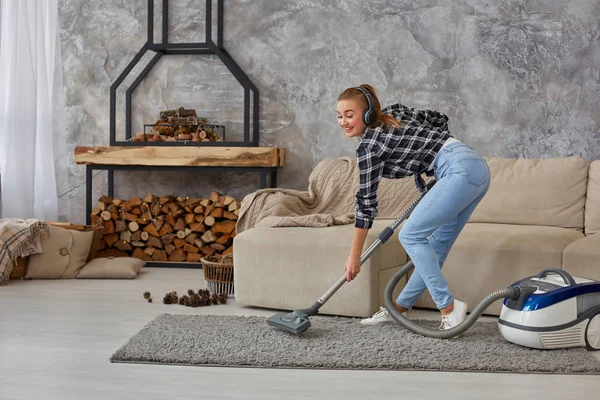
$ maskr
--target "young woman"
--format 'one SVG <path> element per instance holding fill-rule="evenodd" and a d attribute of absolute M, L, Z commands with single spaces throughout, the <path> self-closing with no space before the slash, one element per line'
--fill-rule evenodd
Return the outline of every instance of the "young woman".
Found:
<path fill-rule="evenodd" d="M 349 282 L 360 272 L 360 260 L 366 236 L 377 214 L 377 190 L 381 178 L 402 178 L 413 175 L 420 190 L 424 190 L 421 173 L 436 177 L 436 185 L 427 193 L 416 207 L 399 232 L 399 239 L 414 265 L 414 272 L 394 304 L 397 310 L 403 313 L 412 308 L 423 291 L 427 288 L 442 316 L 441 329 L 449 329 L 461 323 L 465 319 L 468 305 L 453 297 L 441 272 L 441 268 L 454 242 L 478 204 L 488 191 L 491 173 L 485 160 L 470 147 L 452 137 L 448 129 L 448 117 L 436 111 L 409 108 L 401 104 L 394 104 L 382 109 L 374 89 L 369 85 L 364 84 L 359 87 L 348 88 L 339 95 L 337 108 L 339 124 L 344 130 L 348 138 L 360 138 L 356 153 L 360 174 L 355 210 L 356 216 L 355 227 L 351 251 L 344 267 Z M 361 321 L 365 326 L 394 321 L 384 307 L 372 317 Z"/>

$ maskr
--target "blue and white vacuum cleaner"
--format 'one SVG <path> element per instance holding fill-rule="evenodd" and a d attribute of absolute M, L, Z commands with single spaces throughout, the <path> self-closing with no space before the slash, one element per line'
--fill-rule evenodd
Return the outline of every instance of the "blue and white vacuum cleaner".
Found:
<path fill-rule="evenodd" d="M 505 299 L 501 311 L 498 321 L 499 330 L 505 339 L 513 343 L 532 348 L 549 349 L 576 347 L 585 347 L 589 350 L 600 350 L 600 281 L 571 276 L 567 271 L 559 269 L 545 269 L 535 276 L 529 277 L 514 283 L 512 287 L 520 287 L 522 295 L 517 300 Z"/>
<path fill-rule="evenodd" d="M 573 347 L 585 347 L 589 350 L 600 350 L 600 282 L 583 278 L 575 278 L 562 269 L 545 269 L 535 276 L 523 279 L 508 287 L 499 289 L 488 295 L 472 310 L 461 324 L 447 330 L 431 329 L 417 324 L 404 316 L 394 307 L 392 295 L 396 285 L 414 267 L 411 260 L 397 271 L 385 288 L 384 295 L 384 304 L 393 319 L 410 331 L 428 337 L 446 339 L 458 336 L 470 328 L 489 306 L 497 300 L 504 299 L 498 323 L 500 331 L 504 338 L 513 343 L 531 348 L 550 349 Z M 345 273 L 309 308 L 297 310 L 290 313 L 279 313 L 267 319 L 268 324 L 285 331 L 296 334 L 304 333 L 311 325 L 309 317 L 317 314 L 320 308 L 346 281 Z M 381 232 L 376 240 L 361 256 L 361 266 L 375 250 L 392 236 L 395 230 L 408 216 L 423 197 L 434 185 L 436 181 L 429 181 L 426 192 L 421 194 L 397 220 Z"/>

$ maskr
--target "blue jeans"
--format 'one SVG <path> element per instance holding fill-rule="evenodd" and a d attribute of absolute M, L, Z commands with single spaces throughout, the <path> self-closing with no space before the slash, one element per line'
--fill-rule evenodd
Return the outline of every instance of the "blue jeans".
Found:
<path fill-rule="evenodd" d="M 487 192 L 490 184 L 490 172 L 486 161 L 470 147 L 461 142 L 450 144 L 441 150 L 434 164 L 434 171 L 437 182 L 434 186 L 421 200 L 403 226 L 399 233 L 399 239 L 415 267 L 413 273 L 396 301 L 400 306 L 411 310 L 423 291 L 427 288 L 438 309 L 447 308 L 453 301 L 453 297 L 443 276 L 441 269 L 452 246 L 476 207 Z"/>

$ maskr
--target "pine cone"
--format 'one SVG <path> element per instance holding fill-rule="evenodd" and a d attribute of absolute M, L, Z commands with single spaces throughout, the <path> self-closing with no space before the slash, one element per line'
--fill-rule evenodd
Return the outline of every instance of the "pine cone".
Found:
<path fill-rule="evenodd" d="M 173 294 L 177 292 L 170 292 L 172 293 L 168 293 L 164 296 L 163 301 L 164 304 L 175 304 L 178 302 L 178 298 L 176 294 Z"/>
<path fill-rule="evenodd" d="M 191 296 L 194 295 L 195 292 L 191 289 L 189 289 L 187 293 L 189 293 L 187 294 Z"/>
<path fill-rule="evenodd" d="M 219 303 L 222 304 L 226 304 L 227 302 L 227 296 L 228 298 L 227 294 L 223 293 L 219 295 Z"/>
<path fill-rule="evenodd" d="M 145 291 L 147 292 L 144 292 L 143 296 L 145 299 L 149 299 L 151 296 L 150 292 L 149 291 Z"/>
<path fill-rule="evenodd" d="M 188 296 L 185 295 L 179 298 L 179 304 L 181 305 L 185 305 L 187 300 L 188 300 Z"/>
<path fill-rule="evenodd" d="M 147 301 L 150 303 L 152 303 L 152 298 L 148 298 Z"/>

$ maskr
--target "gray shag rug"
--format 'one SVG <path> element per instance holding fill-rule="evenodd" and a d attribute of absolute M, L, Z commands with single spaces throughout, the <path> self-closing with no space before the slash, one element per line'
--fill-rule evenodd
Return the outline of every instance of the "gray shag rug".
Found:
<path fill-rule="evenodd" d="M 300 336 L 276 329 L 267 324 L 266 317 L 210 315 L 177 315 L 163 314 L 152 321 L 111 356 L 110 362 L 215 366 L 277 368 L 354 369 L 465 371 L 528 373 L 582 374 L 600 374 L 600 362 L 583 348 L 552 350 L 529 349 L 504 341 L 495 322 L 478 322 L 460 337 L 445 340 L 429 338 L 414 334 L 395 323 L 376 326 L 362 326 L 357 318 L 315 316 L 311 318 L 311 327 Z M 417 321 L 435 329 L 439 323 L 434 321 Z"/>

